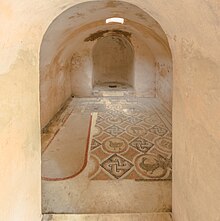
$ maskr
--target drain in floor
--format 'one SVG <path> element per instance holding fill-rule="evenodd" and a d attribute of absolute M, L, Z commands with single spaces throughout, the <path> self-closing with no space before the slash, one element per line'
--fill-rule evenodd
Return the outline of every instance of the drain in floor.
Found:
<path fill-rule="evenodd" d="M 117 88 L 117 85 L 109 85 L 109 88 Z"/>

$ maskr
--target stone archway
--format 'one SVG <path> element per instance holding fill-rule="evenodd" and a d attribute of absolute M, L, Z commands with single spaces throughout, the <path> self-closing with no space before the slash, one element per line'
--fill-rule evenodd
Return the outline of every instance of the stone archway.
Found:
<path fill-rule="evenodd" d="M 80 97 L 89 97 L 93 96 L 93 78 L 92 55 L 92 49 L 96 43 L 101 38 L 106 36 L 109 32 L 113 32 L 119 30 L 120 33 L 124 33 L 129 37 L 135 51 L 134 64 L 134 70 L 131 71 L 132 75 L 129 80 L 133 85 L 138 96 L 149 97 L 159 97 L 164 103 L 167 108 L 171 111 L 172 101 L 172 58 L 167 37 L 161 27 L 154 19 L 141 9 L 129 3 L 121 2 L 114 2 L 114 7 L 105 2 L 95 1 L 81 3 L 65 11 L 52 22 L 45 33 L 41 46 L 40 59 L 40 89 L 41 111 L 41 124 L 43 128 L 63 105 L 69 97 L 73 94 Z M 112 24 L 105 24 L 105 18 L 113 16 L 115 7 L 117 7 L 119 12 L 127 16 L 124 25 Z M 98 15 L 91 12 L 92 10 L 99 11 Z M 71 16 L 78 13 L 78 16 Z M 82 8 L 79 14 L 79 8 Z M 91 8 L 88 14 L 88 8 Z M 87 12 L 87 16 L 83 15 Z"/>
<path fill-rule="evenodd" d="M 125 83 L 133 85 L 137 91 L 137 97 L 143 97 L 158 98 L 167 107 L 162 110 L 167 108 L 169 113 L 172 107 L 172 58 L 168 42 L 166 35 L 160 26 L 154 19 L 139 8 L 131 4 L 123 2 L 114 3 L 114 7 L 105 4 L 105 2 L 93 1 L 78 5 L 69 9 L 56 18 L 50 26 L 44 36 L 41 49 L 40 63 L 41 77 L 40 79 L 42 128 L 50 122 L 54 115 L 62 108 L 66 101 L 71 95 L 92 97 L 93 81 L 93 48 L 97 46 L 97 42 L 104 40 L 109 38 L 109 33 L 124 33 L 128 34 L 129 40 L 122 42 L 127 46 L 133 44 L 133 49 L 131 48 L 127 51 L 131 56 L 124 62 L 130 75 Z M 171 133 L 166 126 L 159 118 L 160 113 L 156 106 L 154 111 L 148 110 L 147 116 L 142 114 L 142 118 L 146 118 L 144 127 L 155 126 L 157 125 L 151 125 L 152 121 L 158 123 L 158 127 L 153 128 L 148 132 L 156 133 L 156 137 L 165 135 L 169 136 L 169 142 L 167 142 L 169 151 L 168 155 L 170 161 L 170 145 Z M 62 204 L 63 194 L 56 198 L 52 191 L 60 192 L 55 189 L 51 191 L 47 199 L 46 189 L 51 187 L 46 183 L 43 189 L 44 196 L 43 199 L 54 208 L 55 203 L 61 202 L 61 208 L 53 210 L 56 212 L 60 211 L 69 213 L 73 212 L 73 208 L 67 208 Z M 171 211 L 171 189 L 170 170 L 165 170 L 158 176 L 163 182 L 163 178 L 170 180 L 164 187 L 163 195 L 166 202 L 167 210 Z M 112 16 L 115 6 L 123 15 L 125 9 L 127 17 L 124 25 L 113 24 L 109 25 L 105 24 L 105 18 Z M 147 151 L 155 144 L 144 140 L 137 139 L 132 145 L 135 146 L 137 141 L 148 145 Z M 141 126 L 140 128 L 134 128 L 129 126 L 128 130 L 133 131 L 134 138 L 138 138 L 135 131 L 141 129 L 146 133 L 150 128 L 146 130 Z M 155 165 L 157 160 L 143 157 L 135 164 L 140 164 L 146 159 L 150 159 Z M 162 202 L 155 200 L 154 210 L 159 203 L 159 210 L 163 209 Z M 90 8 L 88 17 L 82 16 L 78 11 L 85 12 Z M 127 116 L 127 120 L 131 119 L 131 124 L 140 122 L 144 119 L 135 119 L 134 121 Z M 124 210 L 120 207 L 113 212 L 124 212 Z M 135 115 L 132 110 L 128 110 L 127 115 Z M 150 134 L 147 139 L 155 139 L 155 135 Z M 148 198 L 151 194 L 151 188 L 147 188 Z M 152 207 L 148 205 L 148 211 L 153 212 Z M 119 38 L 114 35 L 114 39 L 122 41 L 121 37 Z M 59 180 L 63 180 L 63 178 L 53 178 L 54 181 Z M 146 177 L 150 174 L 142 173 L 142 176 Z M 50 205 L 42 211 L 47 212 Z M 100 13 L 98 18 L 94 10 Z M 171 119 L 171 112 L 166 115 Z M 73 14 L 80 14 L 77 16 L 69 16 Z M 91 212 L 89 206 L 87 212 Z M 45 129 L 46 135 L 49 130 Z M 131 162 L 129 171 L 133 164 Z M 139 188 L 134 188 L 137 192 Z M 69 178 L 74 176 L 65 176 Z M 121 191 L 126 190 L 123 187 Z M 163 157 L 159 160 L 163 161 Z M 103 8 L 106 8 L 103 13 Z M 130 178 L 135 179 L 134 176 Z"/>

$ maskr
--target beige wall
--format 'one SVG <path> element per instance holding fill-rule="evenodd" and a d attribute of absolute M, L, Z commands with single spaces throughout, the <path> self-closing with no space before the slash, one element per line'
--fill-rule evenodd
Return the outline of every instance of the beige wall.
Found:
<path fill-rule="evenodd" d="M 156 66 L 156 85 L 157 91 L 156 89 L 157 95 L 157 96 L 167 108 L 167 109 L 171 111 L 172 110 L 172 106 L 173 88 L 173 68 L 172 59 L 168 56 L 164 57 L 159 57 L 156 61 L 155 68 Z"/>
<path fill-rule="evenodd" d="M 220 35 L 220 12 L 218 0 L 175 0 L 171 3 L 158 0 L 153 1 L 147 0 L 127 0 L 131 3 L 136 4 L 155 18 L 163 27 L 168 37 L 172 49 L 174 73 L 173 78 L 174 89 L 173 106 L 173 165 L 174 169 L 173 176 L 173 216 L 175 221 L 218 221 L 220 217 L 219 211 L 220 199 L 219 194 L 220 181 L 219 177 L 220 171 L 220 135 L 219 131 L 220 107 L 220 51 L 219 47 Z M 0 205 L 1 211 L 0 220 L 15 221 L 40 221 L 40 155 L 39 80 L 39 54 L 41 41 L 47 28 L 54 18 L 66 9 L 81 1 L 79 0 L 69 0 L 63 1 L 59 0 L 49 1 L 36 0 L 30 1 L 2 0 L 0 7 L 0 50 L 1 63 L 0 72 L 0 151 L 0 162 L 1 192 Z"/>
<path fill-rule="evenodd" d="M 134 54 L 134 68 L 133 72 L 134 76 L 134 86 L 137 96 L 152 97 L 156 97 L 156 77 L 155 58 L 152 53 L 147 44 L 140 38 L 135 35 L 130 39 L 133 46 Z M 72 94 L 80 97 L 87 96 L 85 97 L 92 96 L 93 72 L 93 59 L 92 54 L 93 48 L 96 42 L 88 42 L 80 41 L 79 42 L 77 38 L 75 39 L 78 43 L 73 50 L 71 60 L 71 68 L 72 90 Z"/>
<path fill-rule="evenodd" d="M 105 83 L 113 82 L 125 84 L 133 86 L 134 82 L 134 51 L 133 47 L 127 38 L 119 36 L 115 34 L 98 39 L 96 43 L 93 48 L 92 54 L 93 66 L 93 85 L 99 85 Z"/>
<path fill-rule="evenodd" d="M 38 67 L 39 61 L 39 48 L 42 34 L 41 30 L 41 26 L 36 24 L 36 16 L 31 16 L 27 9 L 23 8 L 13 1 L 1 1 L 0 6 L 0 56 L 1 60 L 0 73 L 0 182 L 0 220 L 5 221 L 26 221 L 28 220 L 39 221 L 41 217 L 40 211 L 41 203 L 40 157 L 41 153 L 40 149 L 39 98 L 39 71 Z"/>
<path fill-rule="evenodd" d="M 71 95 L 71 81 L 69 67 L 70 66 L 69 62 L 60 56 L 60 53 L 54 56 L 50 63 L 46 64 L 42 64 L 46 60 L 45 56 L 48 54 L 44 51 L 48 50 L 46 45 L 43 45 L 40 55 L 40 69 L 40 100 L 41 110 L 40 114 L 41 122 L 41 128 L 44 128 L 58 111 L 64 104 Z M 47 41 L 45 38 L 43 42 Z"/>
<path fill-rule="evenodd" d="M 156 97 L 156 76 L 155 61 L 156 59 L 154 55 L 146 42 L 142 39 L 134 36 L 132 39 L 131 37 L 132 43 L 134 46 L 135 54 L 134 75 L 134 84 L 135 92 L 138 97 Z"/>
<path fill-rule="evenodd" d="M 105 24 L 105 18 L 113 15 L 114 8 L 106 7 L 106 2 L 94 2 L 81 4 L 77 7 L 72 7 L 53 20 L 43 37 L 40 53 L 40 86 L 41 120 L 41 128 L 45 127 L 52 118 L 59 110 L 71 95 L 83 97 L 93 96 L 93 86 L 97 75 L 100 81 L 117 81 L 133 85 L 137 96 L 146 97 L 156 97 L 156 71 L 155 62 L 156 58 L 162 54 L 166 54 L 167 47 L 169 48 L 166 36 L 157 22 L 153 20 L 150 16 L 140 9 L 132 5 L 121 3 L 117 3 L 117 9 L 120 13 L 124 13 L 128 14 L 124 25 L 112 24 Z M 109 42 L 97 50 L 97 47 L 110 35 L 118 36 L 121 39 L 129 39 L 123 43 L 131 48 L 128 51 L 122 50 L 118 59 L 119 51 L 114 55 L 108 52 L 103 55 L 102 51 L 112 50 L 114 47 L 109 47 Z M 168 55 L 167 60 L 171 60 L 170 55 Z M 103 79 L 106 75 L 109 79 Z M 103 65 L 112 66 L 109 68 Z M 118 67 L 124 62 L 122 66 Z"/>

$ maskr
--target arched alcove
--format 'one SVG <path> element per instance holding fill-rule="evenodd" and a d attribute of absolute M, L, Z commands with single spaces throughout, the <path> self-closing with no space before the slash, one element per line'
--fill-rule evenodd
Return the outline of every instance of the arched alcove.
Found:
<path fill-rule="evenodd" d="M 93 86 L 105 85 L 110 86 L 115 83 L 129 86 L 133 86 L 134 82 L 134 51 L 132 46 L 130 42 L 124 37 L 116 35 L 111 35 L 98 39 L 96 43 L 93 48 L 92 54 L 93 64 Z"/>
<path fill-rule="evenodd" d="M 71 95 L 81 97 L 93 97 L 93 72 L 92 49 L 96 43 L 100 38 L 105 37 L 111 32 L 126 36 L 133 46 L 134 54 L 133 86 L 138 97 L 158 97 L 170 111 L 172 104 L 172 59 L 168 41 L 166 35 L 160 26 L 154 19 L 141 9 L 136 6 L 129 3 L 117 1 L 109 4 L 106 2 L 92 1 L 90 2 L 85 2 L 66 10 L 51 23 L 45 34 L 41 45 L 40 56 L 40 90 L 41 112 L 41 127 L 44 128 L 53 117 L 62 107 Z M 125 18 L 125 23 L 122 25 L 114 23 L 106 24 L 105 19 L 115 15 L 115 8 L 117 7 L 118 15 Z"/>

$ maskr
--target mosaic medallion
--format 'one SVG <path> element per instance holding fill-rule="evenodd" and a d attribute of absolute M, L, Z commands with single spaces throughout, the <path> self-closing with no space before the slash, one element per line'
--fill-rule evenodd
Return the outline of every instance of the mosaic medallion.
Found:
<path fill-rule="evenodd" d="M 139 155 L 135 160 L 135 166 L 137 170 L 137 172 L 141 174 L 143 177 L 148 178 L 152 178 L 157 179 L 166 178 L 166 175 L 167 177 L 169 172 L 168 169 L 170 164 L 170 160 L 165 158 L 161 156 L 157 156 L 152 154 L 142 154 L 144 155 Z"/>
<path fill-rule="evenodd" d="M 104 141 L 102 146 L 103 150 L 107 151 L 109 153 L 121 153 L 127 151 L 128 147 L 128 146 L 127 142 L 123 139 L 115 137 L 112 137 Z"/>
<path fill-rule="evenodd" d="M 141 136 L 145 134 L 146 132 L 145 128 L 141 126 L 136 125 L 132 125 L 127 128 L 127 133 L 133 136 L 137 136 L 135 137 L 140 136 Z"/>
<path fill-rule="evenodd" d="M 167 129 L 157 126 L 154 126 L 154 127 L 149 130 L 149 131 L 158 135 L 161 136 L 165 135 L 168 131 Z"/>
<path fill-rule="evenodd" d="M 106 132 L 113 136 L 115 136 L 119 135 L 124 132 L 124 130 L 117 126 L 114 125 L 110 127 L 105 130 Z"/>
<path fill-rule="evenodd" d="M 172 144 L 171 139 L 163 137 L 164 138 L 160 138 L 155 141 L 155 143 L 157 147 L 157 149 L 158 149 L 165 152 L 171 153 L 172 149 Z"/>
<path fill-rule="evenodd" d="M 107 122 L 111 124 L 119 124 L 123 122 L 124 120 L 122 116 L 118 115 L 115 115 L 111 116 L 107 118 Z"/>
<path fill-rule="evenodd" d="M 110 174 L 117 179 L 118 179 L 128 172 L 133 166 L 133 164 L 124 158 L 116 154 L 113 155 L 102 163 L 101 166 Z"/>
<path fill-rule="evenodd" d="M 137 138 L 130 143 L 131 146 L 142 152 L 146 153 L 150 148 L 154 146 L 154 144 L 141 137 L 139 137 Z"/>

